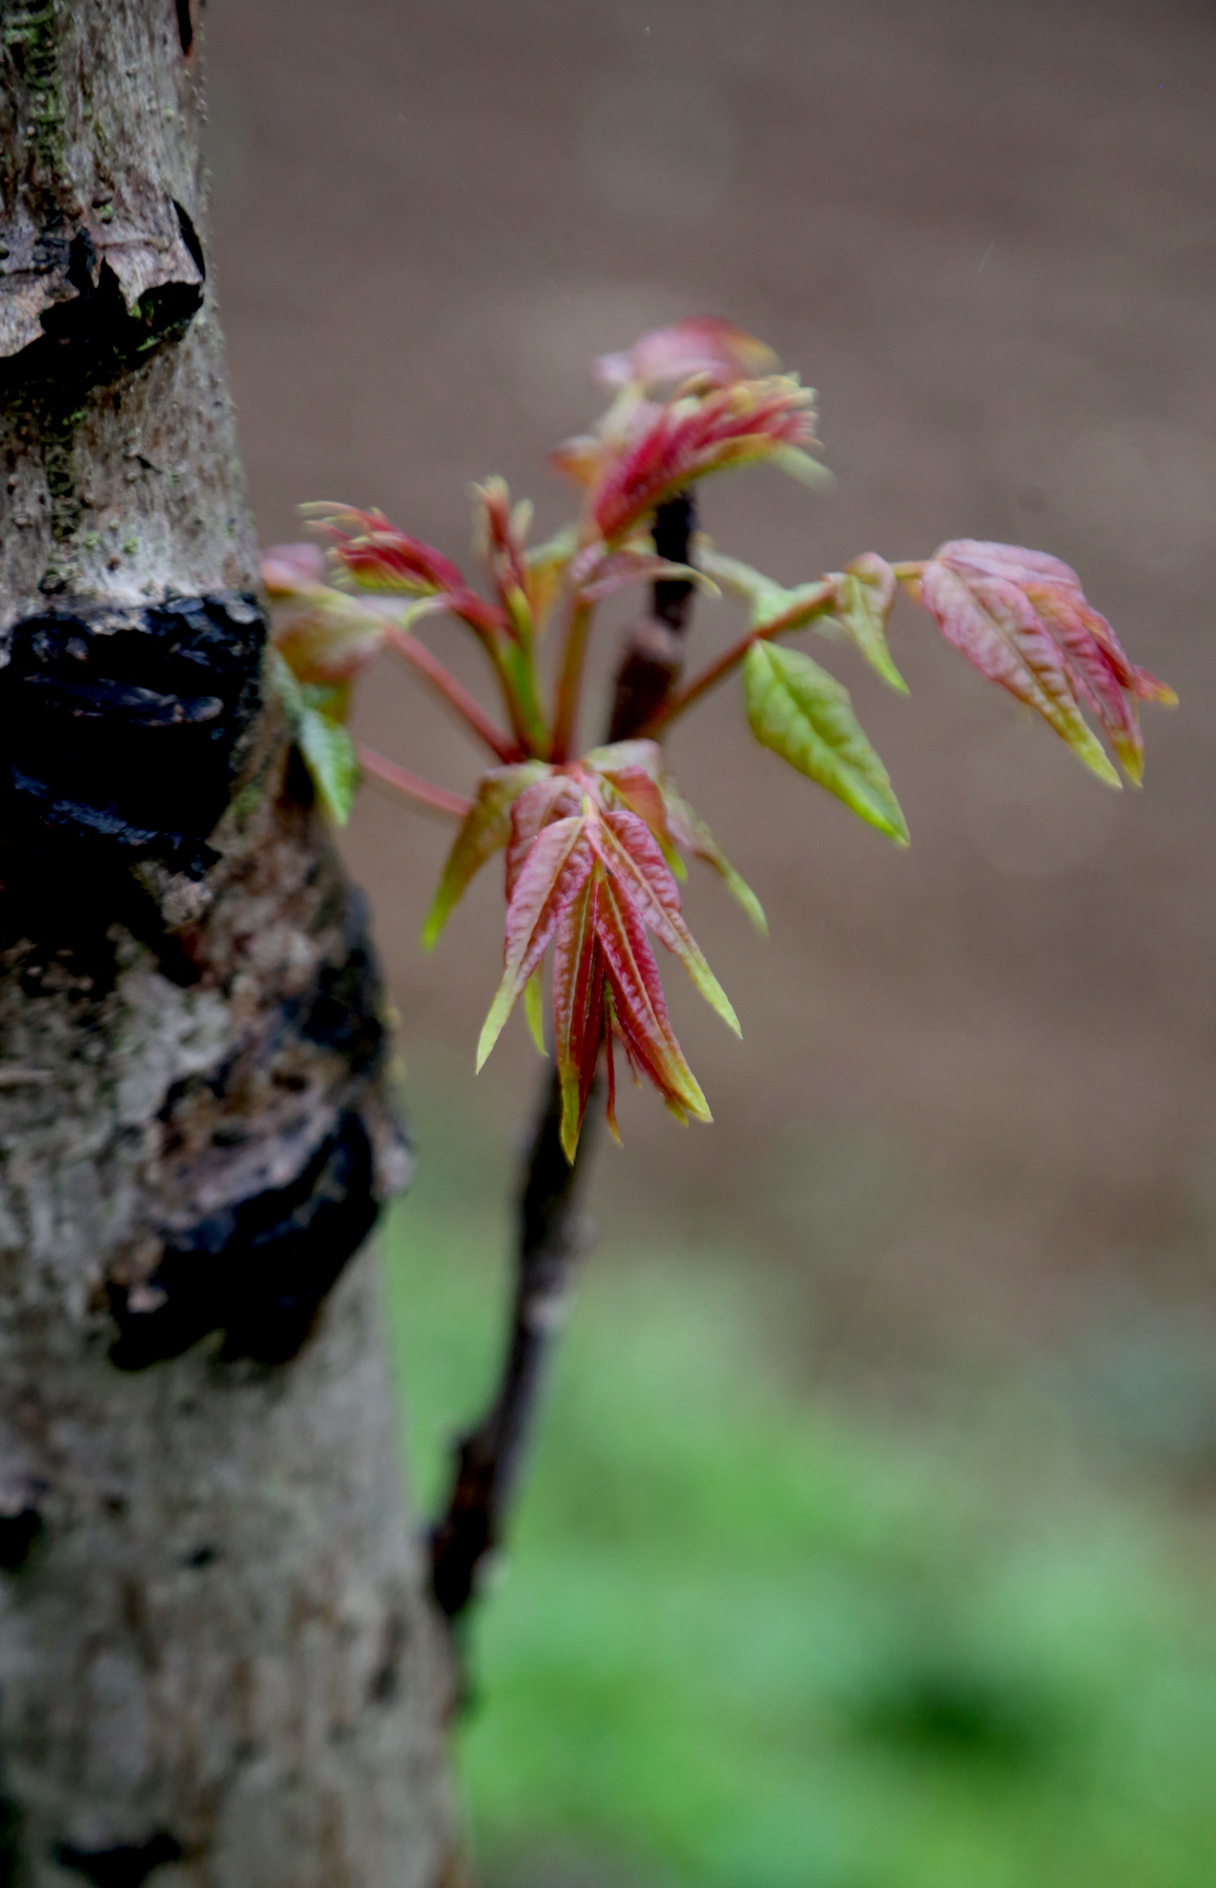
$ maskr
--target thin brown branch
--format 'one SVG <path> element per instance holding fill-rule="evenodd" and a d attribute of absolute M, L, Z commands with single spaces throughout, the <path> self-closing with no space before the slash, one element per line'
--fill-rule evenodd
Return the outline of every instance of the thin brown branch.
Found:
<path fill-rule="evenodd" d="M 575 1208 L 580 1185 L 589 1167 L 596 1110 L 589 1109 L 574 1164 L 568 1163 L 559 1142 L 562 1108 L 560 1085 L 555 1070 L 547 1080 L 545 1101 L 533 1139 L 519 1203 L 519 1241 L 510 1330 L 497 1393 L 483 1418 L 457 1444 L 454 1480 L 445 1513 L 431 1533 L 432 1589 L 439 1608 L 450 1621 L 460 1618 L 476 1595 L 478 1579 L 486 1561 L 500 1543 L 508 1509 L 523 1463 L 548 1352 L 569 1286 L 573 1261 L 579 1246 Z"/>

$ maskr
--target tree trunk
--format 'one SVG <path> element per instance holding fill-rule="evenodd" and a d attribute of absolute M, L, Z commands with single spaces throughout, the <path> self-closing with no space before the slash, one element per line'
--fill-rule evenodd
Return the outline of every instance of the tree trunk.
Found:
<path fill-rule="evenodd" d="M 259 674 L 265 631 L 204 241 L 197 28 L 193 0 L 0 0 L 0 1013 L 0 1880 L 35 1888 L 82 1878 L 117 1888 L 146 1880 L 224 1888 L 433 1888 L 455 1868 L 444 1731 L 452 1687 L 445 1638 L 424 1598 L 424 1570 L 404 1506 L 373 1263 L 363 1246 L 381 1200 L 405 1182 L 409 1158 L 384 1093 L 387 1035 L 361 903 L 345 884 Z"/>

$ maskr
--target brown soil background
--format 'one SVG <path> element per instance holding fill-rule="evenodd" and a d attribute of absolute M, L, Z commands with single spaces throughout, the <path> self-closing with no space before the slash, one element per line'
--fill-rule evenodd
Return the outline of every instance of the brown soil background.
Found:
<path fill-rule="evenodd" d="M 766 472 L 706 487 L 704 518 L 719 543 L 793 581 L 872 548 L 907 559 L 959 534 L 1031 543 L 1070 561 L 1138 658 L 1179 688 L 1181 713 L 1148 712 L 1148 790 L 1114 796 L 939 641 L 928 618 L 901 604 L 892 640 L 913 697 L 890 696 L 845 650 L 822 646 L 888 764 L 914 833 L 903 854 L 751 745 L 733 689 L 674 737 L 681 782 L 766 904 L 773 936 L 761 945 L 714 882 L 689 887 L 691 923 L 742 1016 L 741 1046 L 671 977 L 676 1023 L 718 1123 L 682 1134 L 647 1096 L 626 1107 L 626 1154 L 604 1152 L 595 1211 L 610 1232 L 656 1217 L 671 1238 L 706 1239 L 799 1268 L 825 1344 L 852 1359 L 998 1352 L 1112 1321 L 1210 1322 L 1216 1213 L 1212 817 L 1216 675 L 1211 600 L 1216 455 L 1213 300 L 1216 287 L 1216 14 L 1197 0 L 891 4 L 891 0 L 415 0 L 211 0 L 215 250 L 251 492 L 264 542 L 300 535 L 294 505 L 314 496 L 374 505 L 453 555 L 467 554 L 469 481 L 496 470 L 537 499 L 540 527 L 559 521 L 564 494 L 543 455 L 595 409 L 586 362 L 654 321 L 697 310 L 724 313 L 767 339 L 822 392 L 822 435 L 838 484 L 818 498 Z M 415 943 L 447 835 L 367 791 L 348 832 L 351 867 L 372 892 L 398 1004 L 420 1142 L 467 1133 L 470 1163 L 495 1133 L 502 1158 L 536 1074 L 521 1026 L 475 1085 L 472 1046 L 496 979 L 498 884 L 480 886 L 431 959 Z M 465 788 L 475 757 L 402 676 L 364 684 L 361 730 L 409 766 Z M 695 633 L 705 656 L 736 630 L 727 606 L 704 606 Z M 455 625 L 427 632 L 456 649 Z"/>

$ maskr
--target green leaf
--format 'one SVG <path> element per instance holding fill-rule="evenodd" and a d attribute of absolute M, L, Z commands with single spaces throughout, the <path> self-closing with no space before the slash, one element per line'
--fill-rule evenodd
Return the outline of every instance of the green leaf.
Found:
<path fill-rule="evenodd" d="M 354 745 L 346 728 L 309 704 L 305 704 L 296 733 L 296 741 L 326 814 L 337 825 L 346 825 L 359 779 L 359 767 Z"/>
<path fill-rule="evenodd" d="M 782 632 L 803 627 L 832 607 L 835 599 L 831 587 L 823 580 L 789 589 L 738 559 L 721 554 L 711 548 L 698 546 L 698 554 L 705 569 L 726 590 L 746 600 L 749 605 L 751 627 L 771 632 L 774 625 L 779 625 Z"/>
<path fill-rule="evenodd" d="M 741 906 L 758 932 L 768 936 L 767 919 L 757 896 L 725 856 L 710 829 L 667 779 L 662 786 L 671 831 L 678 844 L 706 863 L 719 874 L 729 892 Z"/>
<path fill-rule="evenodd" d="M 425 949 L 433 949 L 447 919 L 474 876 L 493 854 L 508 844 L 511 810 L 519 794 L 550 771 L 545 763 L 536 761 L 494 768 L 481 777 L 473 803 L 458 832 L 446 862 L 440 885 L 420 938 Z"/>
<path fill-rule="evenodd" d="M 753 627 L 767 616 L 776 617 L 790 601 L 791 593 L 778 583 L 742 561 L 718 552 L 707 545 L 698 544 L 697 553 L 700 565 L 725 590 L 746 600 L 750 607 Z"/>
<path fill-rule="evenodd" d="M 836 795 L 862 818 L 903 845 L 910 843 L 906 823 L 882 764 L 854 716 L 848 690 L 806 655 L 763 640 L 752 645 L 744 665 L 744 684 L 749 722 L 757 741 Z"/>
<path fill-rule="evenodd" d="M 836 604 L 833 617 L 864 658 L 887 685 L 899 693 L 908 693 L 907 685 L 893 662 L 887 642 L 886 622 L 896 591 L 896 579 L 892 568 L 875 554 L 869 553 L 853 561 L 845 572 L 835 576 Z"/>
<path fill-rule="evenodd" d="M 835 483 L 834 475 L 828 468 L 801 449 L 791 445 L 780 445 L 769 455 L 770 462 L 811 489 L 822 491 L 831 488 Z"/>
<path fill-rule="evenodd" d="M 345 712 L 347 692 L 341 685 L 301 685 L 277 650 L 271 649 L 267 657 L 270 681 L 284 707 L 292 733 L 326 814 L 337 824 L 346 825 L 359 779 L 358 759 L 349 734 L 335 714 Z"/>

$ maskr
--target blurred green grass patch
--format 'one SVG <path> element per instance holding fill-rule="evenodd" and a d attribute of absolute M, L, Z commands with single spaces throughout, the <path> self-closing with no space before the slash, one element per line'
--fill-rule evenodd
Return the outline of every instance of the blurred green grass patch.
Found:
<path fill-rule="evenodd" d="M 473 1634 L 474 1699 L 461 1736 L 463 1775 L 486 1881 L 539 1888 L 1151 1888 L 1211 1888 L 1216 1881 L 1216 1632 L 1201 1584 L 1162 1509 L 1108 1492 L 1050 1455 L 1038 1478 L 1007 1430 L 992 1452 L 808 1399 L 781 1364 L 781 1306 L 774 1281 L 745 1254 L 672 1255 L 600 1246 L 587 1265 L 556 1368 L 512 1545 L 510 1576 L 486 1602 Z M 462 1206 L 451 1174 L 405 1203 L 390 1224 L 387 1261 L 394 1341 L 410 1403 L 410 1446 L 417 1486 L 432 1506 L 445 1479 L 447 1442 L 489 1386 L 505 1287 L 505 1230 L 480 1200 Z"/>

